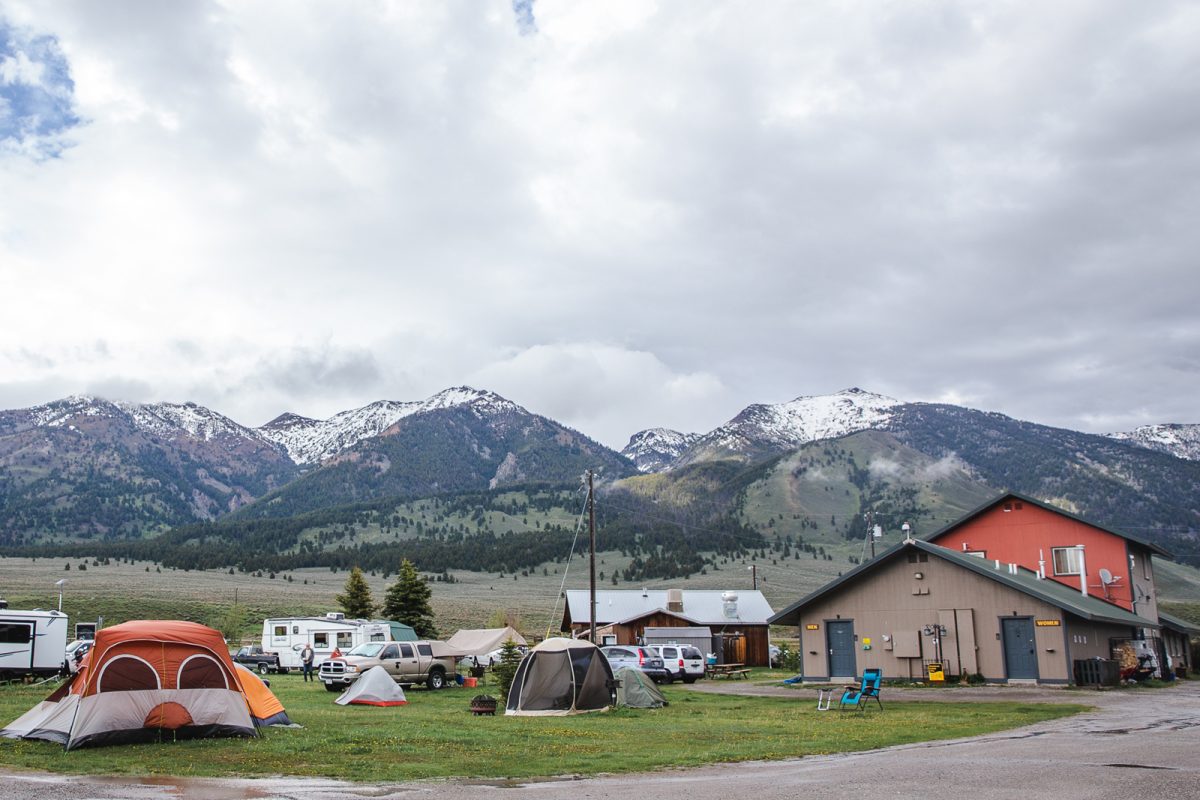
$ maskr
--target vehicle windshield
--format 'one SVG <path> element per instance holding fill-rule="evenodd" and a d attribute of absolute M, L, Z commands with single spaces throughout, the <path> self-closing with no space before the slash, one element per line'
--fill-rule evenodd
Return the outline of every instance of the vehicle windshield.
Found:
<path fill-rule="evenodd" d="M 350 650 L 347 654 L 349 656 L 354 656 L 375 657 L 383 650 L 384 643 L 364 643 Z"/>

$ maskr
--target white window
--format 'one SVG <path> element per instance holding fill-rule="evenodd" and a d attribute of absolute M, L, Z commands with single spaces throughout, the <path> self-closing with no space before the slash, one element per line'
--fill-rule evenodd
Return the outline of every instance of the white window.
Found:
<path fill-rule="evenodd" d="M 1072 547 L 1052 548 L 1054 575 L 1079 575 L 1081 571 L 1081 552 L 1076 548 Z"/>

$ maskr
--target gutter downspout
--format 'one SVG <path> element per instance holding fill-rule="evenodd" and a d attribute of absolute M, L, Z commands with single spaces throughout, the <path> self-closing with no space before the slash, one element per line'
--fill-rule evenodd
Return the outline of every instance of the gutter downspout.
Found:
<path fill-rule="evenodd" d="M 1080 555 L 1080 592 L 1085 598 L 1088 594 L 1087 587 L 1087 576 L 1085 556 L 1085 547 L 1082 543 L 1075 546 Z"/>

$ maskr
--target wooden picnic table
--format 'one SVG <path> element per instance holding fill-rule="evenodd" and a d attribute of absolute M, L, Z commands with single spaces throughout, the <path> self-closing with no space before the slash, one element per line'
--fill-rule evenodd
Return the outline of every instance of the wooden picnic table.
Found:
<path fill-rule="evenodd" d="M 708 665 L 706 668 L 707 675 L 712 678 L 725 678 L 729 679 L 738 678 L 747 678 L 750 671 L 744 663 L 738 663 L 733 662 L 724 664 Z"/>

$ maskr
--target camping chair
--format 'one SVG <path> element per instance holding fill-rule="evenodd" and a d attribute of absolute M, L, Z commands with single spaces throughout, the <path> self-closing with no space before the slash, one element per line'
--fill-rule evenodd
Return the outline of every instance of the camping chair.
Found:
<path fill-rule="evenodd" d="M 882 706 L 879 696 L 882 675 L 880 669 L 866 669 L 863 674 L 861 685 L 857 687 L 853 686 L 846 686 L 839 704 L 839 709 L 843 710 L 848 706 L 854 707 L 861 711 L 870 699 L 874 699 L 882 711 Z"/>

